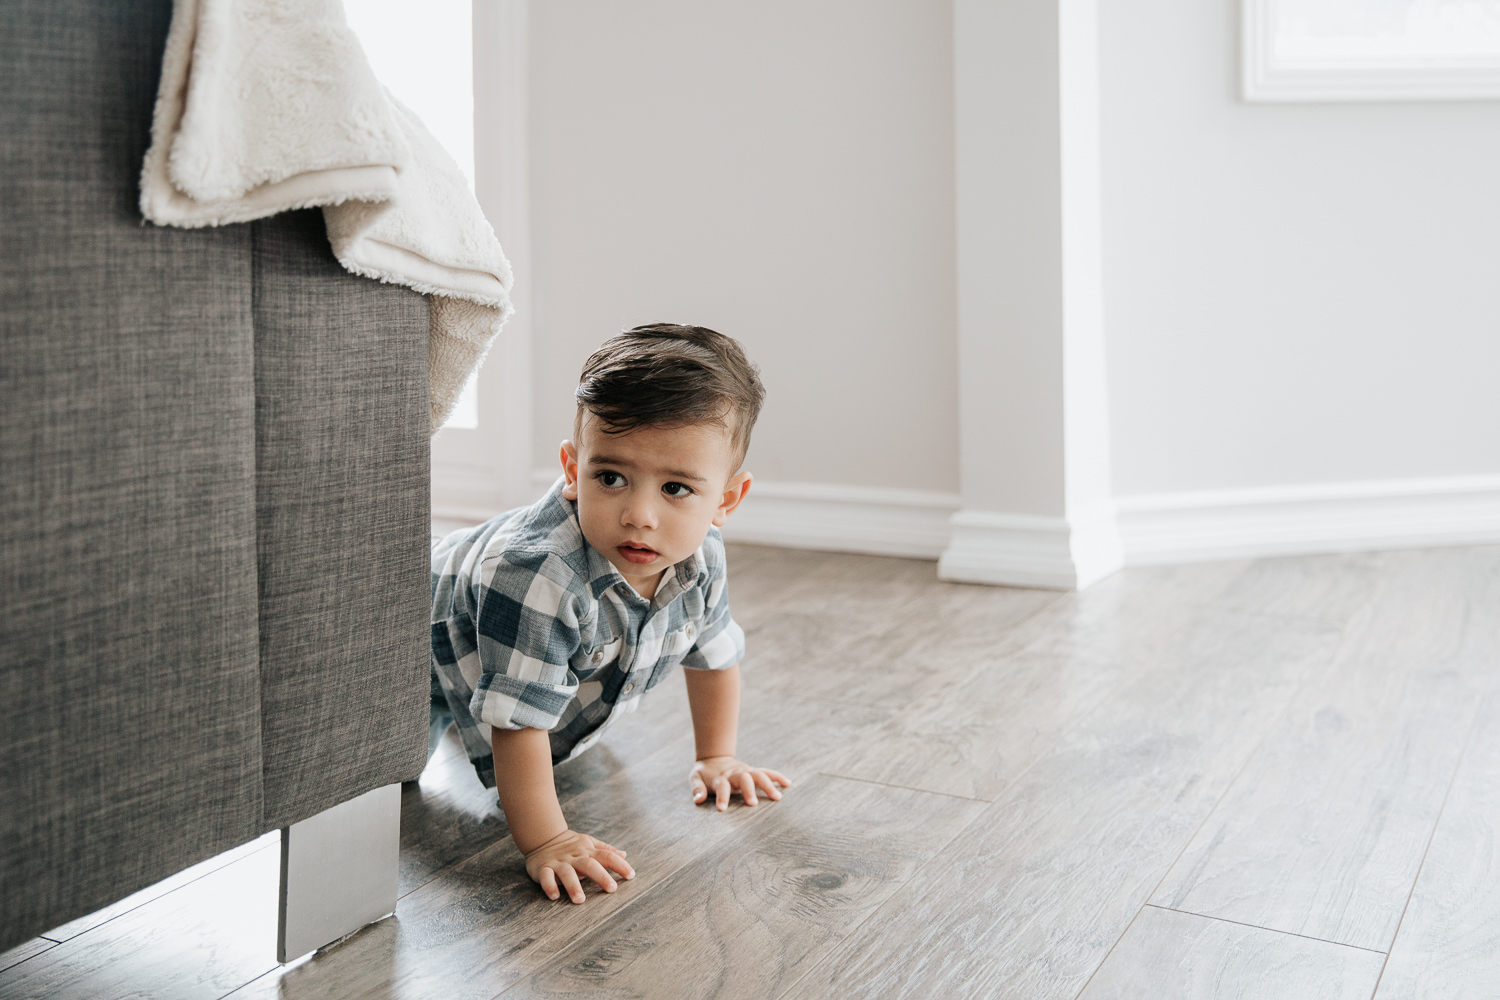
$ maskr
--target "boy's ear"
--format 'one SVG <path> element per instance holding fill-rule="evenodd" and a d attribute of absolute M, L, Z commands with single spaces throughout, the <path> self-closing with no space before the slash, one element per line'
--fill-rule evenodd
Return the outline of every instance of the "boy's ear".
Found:
<path fill-rule="evenodd" d="M 570 440 L 565 440 L 561 443 L 559 456 L 567 482 L 562 491 L 563 498 L 575 502 L 578 498 L 578 475 L 577 452 L 575 444 Z"/>
<path fill-rule="evenodd" d="M 734 510 L 738 507 L 750 490 L 752 479 L 751 473 L 742 471 L 731 478 L 726 486 L 719 505 L 711 522 L 716 526 L 722 527 L 727 521 Z"/>

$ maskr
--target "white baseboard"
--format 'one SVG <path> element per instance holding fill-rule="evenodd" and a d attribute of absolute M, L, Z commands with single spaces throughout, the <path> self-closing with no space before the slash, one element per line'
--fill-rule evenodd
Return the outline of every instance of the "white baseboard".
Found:
<path fill-rule="evenodd" d="M 458 466 L 433 466 L 432 477 L 431 508 L 434 522 L 477 523 L 487 520 L 504 510 L 502 487 L 496 474 L 490 471 Z"/>
<path fill-rule="evenodd" d="M 1117 499 L 1119 528 L 1129 566 L 1384 549 L 1500 543 L 1500 476 L 1474 476 L 1136 496 Z"/>
<path fill-rule="evenodd" d="M 936 559 L 947 547 L 949 532 L 948 519 L 959 506 L 957 494 L 929 491 L 819 484 L 754 481 L 750 494 L 723 529 L 726 540 L 799 548 Z"/>
<path fill-rule="evenodd" d="M 952 515 L 951 540 L 939 563 L 939 577 L 946 580 L 1065 590 L 1082 589 L 1118 570 L 1124 562 L 1111 510 L 1105 509 L 1083 519 L 1021 515 L 965 510 Z"/>
<path fill-rule="evenodd" d="M 939 573 L 944 579 L 1063 589 L 1082 588 L 1125 565 L 1146 565 L 1381 549 L 1500 543 L 1500 475 L 1132 496 L 1118 499 L 1113 510 L 1068 526 L 1064 519 L 961 511 L 957 494 L 884 488 L 756 481 L 748 498 L 723 531 L 729 540 L 788 547 L 940 559 Z M 433 497 L 433 517 L 479 521 L 497 514 L 495 484 L 449 476 Z M 538 498 L 556 479 L 553 470 L 538 470 L 532 477 L 532 494 Z"/>

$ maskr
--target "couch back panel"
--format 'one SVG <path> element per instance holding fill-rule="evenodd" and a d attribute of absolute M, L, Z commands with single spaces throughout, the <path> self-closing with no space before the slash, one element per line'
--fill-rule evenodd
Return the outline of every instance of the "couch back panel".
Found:
<path fill-rule="evenodd" d="M 141 225 L 137 185 L 171 5 L 168 0 L 7 0 L 0 10 L 0 551 L 0 895 L 0 946 L 91 910 L 259 834 L 263 816 L 256 602 L 254 357 L 249 226 L 180 232 Z"/>
<path fill-rule="evenodd" d="M 172 0 L 7 0 L 0 8 L 0 804 L 0 950 L 123 897 L 192 864 L 377 786 L 418 776 L 426 751 L 428 569 L 427 301 L 415 292 L 349 275 L 333 259 L 318 211 L 214 229 L 163 229 L 141 223 L 138 189 Z"/>
<path fill-rule="evenodd" d="M 417 777 L 425 765 L 429 658 L 429 482 L 427 367 L 428 300 L 412 290 L 348 274 L 333 258 L 319 210 L 289 213 L 252 224 L 256 386 L 257 505 L 260 605 L 260 679 L 266 828 L 288 825 L 375 787 Z"/>

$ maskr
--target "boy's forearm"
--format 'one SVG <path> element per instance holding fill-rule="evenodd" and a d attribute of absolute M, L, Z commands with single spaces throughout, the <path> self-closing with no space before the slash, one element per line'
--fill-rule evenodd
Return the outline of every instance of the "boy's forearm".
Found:
<path fill-rule="evenodd" d="M 497 793 L 514 841 L 524 855 L 569 829 L 556 795 L 552 771 L 551 749 L 547 731 L 539 729 L 504 730 L 492 729 L 492 746 Z"/>
<path fill-rule="evenodd" d="M 740 673 L 737 665 L 725 670 L 704 670 L 684 669 L 695 737 L 696 759 L 703 760 L 711 757 L 735 755 L 740 694 Z"/>

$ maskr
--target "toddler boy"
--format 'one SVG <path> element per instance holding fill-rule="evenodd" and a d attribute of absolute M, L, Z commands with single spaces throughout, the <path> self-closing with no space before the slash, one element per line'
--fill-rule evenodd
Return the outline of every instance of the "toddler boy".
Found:
<path fill-rule="evenodd" d="M 609 871 L 633 878 L 625 852 L 568 827 L 555 794 L 551 766 L 581 753 L 680 663 L 686 679 L 698 759 L 689 778 L 695 803 L 713 794 L 721 812 L 736 792 L 753 807 L 759 790 L 774 800 L 789 781 L 776 771 L 750 766 L 735 758 L 743 632 L 729 614 L 722 538 L 718 531 L 748 492 L 752 476 L 740 469 L 765 390 L 737 341 L 705 328 L 655 323 L 611 337 L 586 363 L 577 389 L 573 439 L 561 443 L 562 476 L 538 503 L 448 535 L 432 548 L 432 662 L 435 732 L 451 715 L 482 781 L 496 788 L 514 841 L 525 855 L 527 871 L 550 898 L 585 902 L 580 875 L 612 893 L 617 886 Z"/>

